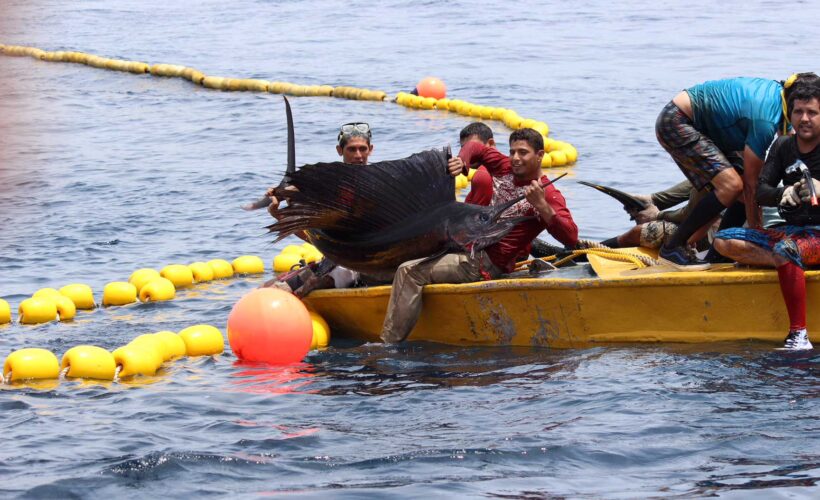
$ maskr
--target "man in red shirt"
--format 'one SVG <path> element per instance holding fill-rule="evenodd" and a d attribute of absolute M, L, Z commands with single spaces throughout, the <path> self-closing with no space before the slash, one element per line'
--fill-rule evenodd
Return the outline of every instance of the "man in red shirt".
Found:
<path fill-rule="evenodd" d="M 479 165 L 476 170 L 471 181 L 470 190 L 465 199 L 465 203 L 485 206 L 489 206 L 492 200 L 493 184 L 493 180 L 486 167 Z M 461 130 L 459 141 L 462 149 L 466 143 L 473 141 L 478 142 L 492 148 L 496 147 L 492 131 L 489 126 L 482 122 L 472 122 Z"/>
<path fill-rule="evenodd" d="M 513 270 L 517 257 L 541 231 L 546 230 L 559 241 L 570 248 L 577 244 L 578 231 L 561 193 L 553 185 L 541 186 L 548 180 L 541 170 L 541 163 L 544 153 L 543 137 L 536 130 L 520 129 L 510 135 L 510 157 L 505 156 L 496 149 L 475 141 L 466 142 L 457 157 L 450 160 L 448 168 L 452 177 L 467 172 L 470 166 L 484 165 L 493 178 L 492 205 L 500 204 L 522 195 L 527 197 L 504 212 L 504 217 L 531 216 L 535 218 L 517 224 L 503 239 L 484 250 L 468 253 L 452 253 L 433 259 L 418 259 L 403 263 L 396 272 L 381 337 L 386 342 L 401 342 L 408 336 L 417 322 L 422 306 L 422 289 L 425 284 L 438 283 L 462 283 L 496 278 Z"/>

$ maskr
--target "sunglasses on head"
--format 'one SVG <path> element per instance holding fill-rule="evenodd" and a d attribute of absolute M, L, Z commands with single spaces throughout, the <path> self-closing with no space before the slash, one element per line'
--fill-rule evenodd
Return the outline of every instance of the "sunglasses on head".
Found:
<path fill-rule="evenodd" d="M 338 138 L 338 141 L 341 141 L 343 137 L 344 137 L 356 134 L 365 135 L 370 139 L 371 137 L 371 131 L 370 127 L 368 123 L 360 122 L 356 122 L 352 123 L 348 123 L 341 126 Z"/>

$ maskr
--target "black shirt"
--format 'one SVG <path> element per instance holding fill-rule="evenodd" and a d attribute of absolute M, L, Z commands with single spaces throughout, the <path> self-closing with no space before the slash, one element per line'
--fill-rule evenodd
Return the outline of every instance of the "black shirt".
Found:
<path fill-rule="evenodd" d="M 809 153 L 801 154 L 798 150 L 796 136 L 785 136 L 777 139 L 772 146 L 768 154 L 759 179 L 757 194 L 757 202 L 762 206 L 779 206 L 785 187 L 800 181 L 802 174 L 797 170 L 786 172 L 799 159 L 806 164 L 813 178 L 820 179 L 820 146 L 816 147 Z M 780 208 L 781 215 L 789 225 L 820 225 L 820 206 L 814 208 L 807 202 L 796 208 Z M 782 180 L 784 186 L 777 187 Z"/>

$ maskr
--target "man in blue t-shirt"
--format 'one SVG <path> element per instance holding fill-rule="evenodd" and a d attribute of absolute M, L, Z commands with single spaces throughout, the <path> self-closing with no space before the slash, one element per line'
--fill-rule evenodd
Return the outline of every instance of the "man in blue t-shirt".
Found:
<path fill-rule="evenodd" d="M 698 259 L 688 244 L 689 238 L 700 228 L 710 223 L 726 208 L 720 229 L 741 226 L 746 220 L 750 227 L 760 227 L 760 212 L 755 200 L 758 177 L 762 168 L 766 150 L 778 132 L 784 131 L 788 125 L 784 104 L 794 86 L 818 79 L 814 73 L 801 73 L 782 83 L 766 79 L 745 77 L 705 82 L 681 92 L 661 111 L 656 123 L 656 132 L 658 140 L 696 189 L 708 191 L 659 250 L 659 255 L 662 260 L 681 270 L 701 270 L 709 267 L 708 263 Z"/>

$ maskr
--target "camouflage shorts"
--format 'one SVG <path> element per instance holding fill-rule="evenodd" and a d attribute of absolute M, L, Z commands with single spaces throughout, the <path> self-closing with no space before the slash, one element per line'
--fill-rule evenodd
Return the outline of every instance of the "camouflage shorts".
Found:
<path fill-rule="evenodd" d="M 659 248 L 664 242 L 667 236 L 669 236 L 673 234 L 677 228 L 677 225 L 673 223 L 665 221 L 653 221 L 648 223 L 647 223 L 641 228 L 640 239 L 640 245 L 647 248 Z"/>
<path fill-rule="evenodd" d="M 684 174 L 698 191 L 711 188 L 711 182 L 713 178 L 725 169 L 735 168 L 742 171 L 743 163 L 742 156 L 734 152 L 725 152 L 720 150 L 710 138 L 696 129 L 693 123 L 674 103 L 670 102 L 664 108 L 658 117 L 656 123 L 656 135 L 660 144 L 672 157 Z"/>

